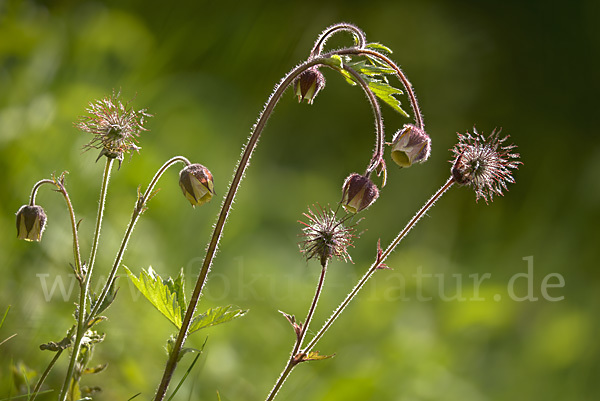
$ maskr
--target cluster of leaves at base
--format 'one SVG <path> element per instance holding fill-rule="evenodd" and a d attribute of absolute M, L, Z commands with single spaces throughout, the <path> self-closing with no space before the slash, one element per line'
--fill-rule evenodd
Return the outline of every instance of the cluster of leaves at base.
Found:
<path fill-rule="evenodd" d="M 183 269 L 175 279 L 170 278 L 162 279 L 150 266 L 147 271 L 143 269 L 138 279 L 129 269 L 125 268 L 129 277 L 138 290 L 144 295 L 157 310 L 180 330 L 187 305 L 184 289 L 184 276 Z M 194 317 L 189 328 L 190 334 L 201 329 L 230 321 L 246 314 L 248 310 L 234 309 L 231 305 L 213 308 L 210 308 L 205 312 Z"/>

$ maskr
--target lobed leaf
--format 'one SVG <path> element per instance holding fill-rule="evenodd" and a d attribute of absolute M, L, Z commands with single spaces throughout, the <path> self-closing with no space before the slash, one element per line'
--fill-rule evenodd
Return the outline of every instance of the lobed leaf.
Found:
<path fill-rule="evenodd" d="M 210 308 L 204 313 L 194 317 L 190 326 L 189 333 L 192 333 L 201 329 L 219 324 L 228 322 L 239 317 L 244 316 L 248 310 L 234 309 L 233 310 L 231 305 L 223 306 L 224 307 Z"/>
<path fill-rule="evenodd" d="M 183 273 L 181 273 L 175 281 L 170 278 L 163 280 L 150 266 L 146 272 L 143 268 L 139 278 L 136 277 L 129 269 L 125 267 L 126 272 L 133 283 L 136 287 L 152 305 L 172 323 L 179 329 L 182 323 L 182 318 L 185 307 L 185 297 L 183 293 Z"/>
<path fill-rule="evenodd" d="M 379 62 L 369 63 L 365 60 L 346 64 L 354 69 L 358 73 L 359 73 L 373 93 L 381 100 L 386 103 L 398 112 L 408 118 L 409 114 L 402 109 L 400 100 L 396 99 L 394 95 L 400 95 L 404 93 L 402 90 L 394 87 L 389 84 L 385 76 L 387 74 L 393 74 L 395 71 L 388 66 Z M 346 81 L 352 85 L 356 85 L 357 83 L 354 77 L 347 71 L 340 69 L 340 73 L 345 77 Z M 375 59 L 369 58 L 370 62 Z"/>

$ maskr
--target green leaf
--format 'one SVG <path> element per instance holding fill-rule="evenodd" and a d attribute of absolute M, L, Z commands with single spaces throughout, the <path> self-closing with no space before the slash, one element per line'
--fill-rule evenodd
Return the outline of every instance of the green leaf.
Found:
<path fill-rule="evenodd" d="M 401 102 L 393 96 L 399 94 L 404 94 L 401 90 L 391 86 L 387 83 L 382 81 L 374 80 L 368 80 L 368 85 L 375 95 L 383 101 L 389 105 L 395 110 L 406 117 L 409 117 L 408 113 L 403 110 L 401 106 Z"/>
<path fill-rule="evenodd" d="M 105 364 L 98 365 L 94 367 L 84 369 L 82 373 L 83 374 L 94 374 L 99 373 L 105 370 L 108 365 L 107 363 L 103 363 Z"/>
<path fill-rule="evenodd" d="M 384 65 L 380 64 L 367 63 L 366 59 L 356 62 L 352 63 L 348 63 L 348 66 L 352 67 L 356 71 L 362 75 L 370 76 L 373 77 L 379 75 L 390 74 L 394 74 L 396 71 L 385 64 Z"/>
<path fill-rule="evenodd" d="M 343 67 L 344 62 L 341 56 L 337 55 L 332 55 L 332 56 L 325 60 L 325 62 L 333 68 L 342 69 Z"/>
<path fill-rule="evenodd" d="M 247 310 L 233 309 L 231 305 L 222 307 L 210 308 L 204 313 L 193 318 L 192 322 L 190 326 L 189 333 L 192 333 L 201 329 L 230 321 L 239 317 L 244 316 L 247 312 Z"/>
<path fill-rule="evenodd" d="M 302 362 L 308 361 L 321 360 L 327 359 L 331 358 L 335 356 L 335 354 L 331 355 L 319 355 L 318 351 L 314 351 L 303 357 Z"/>
<path fill-rule="evenodd" d="M 101 313 L 107 309 L 114 301 L 116 296 L 119 288 L 115 288 L 116 279 L 112 283 L 106 296 L 103 300 L 98 309 L 97 314 Z M 91 296 L 91 309 L 95 308 L 98 301 L 98 295 L 91 291 L 90 298 Z"/>
<path fill-rule="evenodd" d="M 394 87 L 389 84 L 385 76 L 387 74 L 393 74 L 395 71 L 388 66 L 370 58 L 371 64 L 364 60 L 346 64 L 355 70 L 364 80 L 368 86 L 379 99 L 386 103 L 399 113 L 409 118 L 409 115 L 402 109 L 400 100 L 393 96 L 405 93 L 402 90 Z M 348 72 L 344 70 L 339 70 L 350 84 L 356 85 L 357 83 L 354 77 Z"/>
<path fill-rule="evenodd" d="M 387 53 L 392 54 L 393 52 L 391 49 L 384 45 L 380 43 L 374 42 L 375 43 L 370 43 L 366 45 L 366 48 L 373 50 L 386 52 Z"/>
<path fill-rule="evenodd" d="M 127 268 L 125 267 L 127 274 L 135 286 L 154 307 L 179 329 L 182 323 L 182 319 L 185 303 L 180 303 L 180 301 L 184 301 L 185 297 L 183 293 L 183 272 L 175 281 L 170 278 L 163 280 L 150 266 L 146 272 L 143 268 L 139 279 Z"/>
<path fill-rule="evenodd" d="M 0 328 L 1 328 L 7 316 L 11 306 L 9 305 L 6 310 L 0 322 Z"/>
<path fill-rule="evenodd" d="M 189 367 L 186 371 L 182 378 L 167 401 L 171 401 L 177 392 L 178 392 L 182 385 L 185 381 L 202 353 L 208 339 L 208 337 L 203 344 L 201 349 L 199 350 L 186 348 L 182 349 L 182 353 L 179 358 L 180 360 L 183 355 L 183 351 L 187 351 L 192 350 L 198 352 L 198 353 Z"/>
<path fill-rule="evenodd" d="M 175 294 L 176 300 L 180 307 L 181 316 L 185 315 L 187 304 L 185 296 L 185 287 L 184 289 L 185 281 L 182 267 L 178 276 L 174 280 L 170 277 L 162 281 L 168 288 L 171 293 Z"/>

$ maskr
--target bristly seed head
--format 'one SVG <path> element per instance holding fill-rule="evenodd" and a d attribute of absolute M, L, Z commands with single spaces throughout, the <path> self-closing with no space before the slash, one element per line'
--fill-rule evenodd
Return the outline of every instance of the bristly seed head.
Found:
<path fill-rule="evenodd" d="M 120 98 L 120 92 L 89 104 L 87 111 L 89 115 L 80 117 L 79 121 L 74 124 L 82 131 L 93 135 L 92 140 L 84 146 L 84 150 L 95 149 L 102 149 L 98 158 L 104 155 L 109 158 L 115 158 L 121 163 L 124 154 L 132 150 L 139 151 L 139 147 L 135 145 L 140 132 L 148 130 L 143 127 L 146 117 L 152 116 L 144 109 L 136 111 L 131 109 L 127 101 L 124 105 Z"/>
<path fill-rule="evenodd" d="M 347 261 L 352 260 L 348 252 L 348 247 L 352 246 L 352 240 L 358 236 L 355 233 L 355 225 L 347 226 L 344 224 L 351 215 L 338 219 L 335 212 L 329 208 L 324 208 L 319 205 L 313 206 L 314 211 L 309 208 L 307 213 L 302 214 L 308 219 L 308 223 L 298 221 L 305 226 L 302 235 L 305 239 L 299 243 L 301 252 L 305 254 L 307 260 L 314 258 L 319 258 L 322 267 L 334 256 L 341 260 Z"/>
<path fill-rule="evenodd" d="M 515 144 L 503 145 L 510 136 L 499 137 L 500 131 L 494 131 L 487 138 L 477 132 L 474 127 L 473 133 L 458 134 L 459 141 L 451 150 L 456 157 L 451 161 L 453 165 L 451 171 L 455 182 L 461 185 L 469 185 L 475 190 L 476 200 L 483 198 L 486 203 L 493 200 L 493 195 L 503 195 L 502 189 L 508 190 L 507 183 L 515 183 L 511 169 L 517 169 L 522 162 L 518 161 L 520 155 L 512 151 L 517 148 Z"/>

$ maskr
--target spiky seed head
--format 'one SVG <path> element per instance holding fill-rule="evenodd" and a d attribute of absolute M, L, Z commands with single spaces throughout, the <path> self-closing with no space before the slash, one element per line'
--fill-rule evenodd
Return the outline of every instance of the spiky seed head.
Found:
<path fill-rule="evenodd" d="M 458 134 L 458 142 L 451 150 L 455 157 L 451 162 L 452 166 L 451 172 L 455 182 L 461 185 L 467 185 L 472 187 L 476 195 L 476 200 L 483 198 L 486 203 L 493 200 L 493 195 L 503 195 L 503 189 L 507 190 L 507 183 L 515 183 L 511 170 L 516 169 L 523 163 L 518 160 L 520 155 L 514 152 L 516 145 L 512 144 L 506 145 L 505 143 L 509 136 L 500 137 L 500 130 L 495 130 L 487 137 L 478 133 L 474 127 L 472 133 Z"/>
<path fill-rule="evenodd" d="M 323 267 L 332 257 L 336 257 L 345 261 L 352 260 L 348 252 L 348 247 L 352 246 L 353 239 L 357 237 L 355 234 L 355 225 L 347 226 L 346 221 L 350 215 L 340 218 L 337 217 L 335 212 L 329 208 L 324 208 L 318 205 L 313 205 L 313 209 L 309 208 L 307 213 L 302 213 L 308 220 L 305 222 L 300 221 L 304 226 L 302 234 L 304 240 L 299 243 L 300 249 L 307 259 L 318 258 Z"/>
<path fill-rule="evenodd" d="M 80 130 L 93 136 L 91 140 L 84 146 L 84 150 L 95 149 L 101 149 L 98 159 L 103 156 L 116 159 L 121 163 L 125 154 L 133 150 L 138 152 L 140 148 L 136 145 L 137 139 L 142 131 L 148 131 L 144 126 L 146 118 L 152 116 L 144 109 L 135 111 L 129 106 L 129 102 L 123 103 L 120 98 L 120 93 L 114 93 L 110 96 L 90 103 L 87 109 L 88 115 L 82 116 L 75 124 Z"/>

